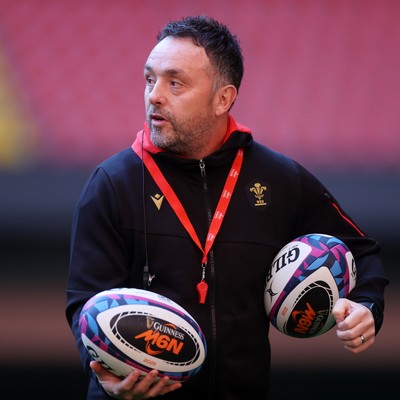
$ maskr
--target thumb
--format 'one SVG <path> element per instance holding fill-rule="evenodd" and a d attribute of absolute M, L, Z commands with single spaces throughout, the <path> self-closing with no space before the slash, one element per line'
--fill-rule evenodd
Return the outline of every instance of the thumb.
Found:
<path fill-rule="evenodd" d="M 350 314 L 351 308 L 351 303 L 347 300 L 342 298 L 337 300 L 332 311 L 332 315 L 333 315 L 337 324 L 338 324 L 343 321 Z"/>
<path fill-rule="evenodd" d="M 100 372 L 100 374 L 103 369 L 104 369 L 99 362 L 95 361 L 91 361 L 89 365 L 90 365 L 90 367 L 93 371 L 97 373 L 98 372 Z"/>
<path fill-rule="evenodd" d="M 91 361 L 90 363 L 90 367 L 96 375 L 97 376 L 99 380 L 101 380 L 106 377 L 110 375 L 114 376 L 113 375 L 110 371 L 102 366 L 99 362 L 95 361 Z"/>

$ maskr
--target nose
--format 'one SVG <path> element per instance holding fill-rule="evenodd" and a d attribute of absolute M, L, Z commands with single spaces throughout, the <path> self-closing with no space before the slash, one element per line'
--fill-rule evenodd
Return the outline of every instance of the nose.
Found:
<path fill-rule="evenodd" d="M 155 105 L 165 104 L 166 100 L 165 91 L 163 87 L 161 80 L 157 80 L 153 85 L 153 86 L 147 89 L 147 99 L 150 104 Z"/>

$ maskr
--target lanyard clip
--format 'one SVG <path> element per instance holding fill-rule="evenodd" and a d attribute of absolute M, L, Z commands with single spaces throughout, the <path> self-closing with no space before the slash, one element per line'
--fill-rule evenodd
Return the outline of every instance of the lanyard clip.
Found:
<path fill-rule="evenodd" d="M 202 275 L 201 280 L 204 281 L 205 279 L 205 277 L 206 273 L 205 273 L 207 265 L 207 262 L 203 262 L 201 266 L 202 270 Z"/>

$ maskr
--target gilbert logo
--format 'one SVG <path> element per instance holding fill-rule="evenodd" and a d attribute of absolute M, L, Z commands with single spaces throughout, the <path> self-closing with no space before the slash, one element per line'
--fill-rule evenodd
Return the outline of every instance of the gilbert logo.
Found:
<path fill-rule="evenodd" d="M 271 265 L 266 278 L 267 283 L 271 280 L 274 275 L 280 270 L 290 264 L 294 262 L 296 262 L 300 255 L 300 250 L 297 246 L 290 248 L 279 257 L 275 259 L 272 265 Z"/>
<path fill-rule="evenodd" d="M 160 210 L 162 203 L 164 199 L 164 195 L 157 194 L 154 196 L 150 196 L 156 206 L 158 210 Z"/>

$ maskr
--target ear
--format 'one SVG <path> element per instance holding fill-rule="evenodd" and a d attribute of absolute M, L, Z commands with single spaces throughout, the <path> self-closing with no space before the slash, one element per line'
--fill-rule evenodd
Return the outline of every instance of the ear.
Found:
<path fill-rule="evenodd" d="M 215 106 L 214 111 L 216 116 L 219 116 L 229 111 L 237 97 L 237 89 L 232 85 L 227 85 L 218 89 L 215 95 Z"/>

